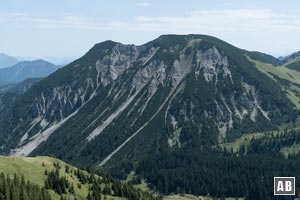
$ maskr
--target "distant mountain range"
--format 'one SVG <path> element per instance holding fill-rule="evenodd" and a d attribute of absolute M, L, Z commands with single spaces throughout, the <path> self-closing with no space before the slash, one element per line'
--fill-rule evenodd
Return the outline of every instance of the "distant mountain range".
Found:
<path fill-rule="evenodd" d="M 0 53 L 0 69 L 3 68 L 9 67 L 14 65 L 18 63 L 19 62 L 20 62 L 19 60 L 11 56 L 7 55 L 3 53 Z"/>
<path fill-rule="evenodd" d="M 53 64 L 43 60 L 38 60 L 34 61 L 26 61 L 20 62 L 10 67 L 0 69 L 0 86 L 5 86 L 3 85 L 18 83 L 25 80 L 29 78 L 42 78 L 47 76 L 57 70 L 58 68 L 57 66 Z"/>
<path fill-rule="evenodd" d="M 280 56 L 279 55 L 278 60 L 283 61 L 288 59 L 300 53 L 300 52 L 295 52 L 288 55 L 284 56 Z"/>
<path fill-rule="evenodd" d="M 58 57 L 50 56 L 44 56 L 40 57 L 15 57 L 19 60 L 29 60 L 31 61 L 41 59 L 49 62 L 54 64 L 58 66 L 64 66 L 75 60 L 78 57 L 70 56 L 60 56 L 62 57 L 56 56 Z"/>

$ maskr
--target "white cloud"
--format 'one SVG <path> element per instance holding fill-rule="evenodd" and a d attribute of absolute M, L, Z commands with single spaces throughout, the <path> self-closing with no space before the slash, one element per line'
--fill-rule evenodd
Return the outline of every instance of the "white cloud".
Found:
<path fill-rule="evenodd" d="M 146 16 L 140 16 L 135 19 L 137 23 L 147 27 L 147 24 L 160 28 L 160 32 L 165 33 L 187 34 L 192 33 L 213 35 L 225 40 L 239 47 L 251 50 L 257 50 L 276 55 L 283 55 L 300 50 L 300 15 L 297 16 L 276 12 L 269 9 L 229 9 L 227 10 L 201 10 L 190 12 L 180 16 L 164 16 L 160 17 Z"/>
<path fill-rule="evenodd" d="M 189 33 L 214 35 L 243 48 L 264 51 L 271 53 L 278 54 L 288 53 L 288 51 L 300 49 L 300 36 L 300 16 L 295 16 L 276 12 L 269 9 L 226 9 L 224 10 L 198 10 L 175 16 L 139 16 L 132 20 L 124 20 L 105 22 L 100 21 L 94 18 L 74 15 L 69 13 L 55 19 L 35 17 L 29 16 L 23 13 L 0 13 L 0 25 L 5 24 L 9 26 L 20 26 L 24 24 L 29 27 L 48 29 L 73 29 L 97 31 L 107 31 L 122 32 L 127 31 L 132 32 L 132 42 L 139 37 L 140 32 L 146 33 L 150 36 L 169 33 L 176 34 L 187 34 Z M 139 2 L 141 7 L 143 2 Z M 146 38 L 150 40 L 154 38 Z M 120 40 L 122 41 L 121 35 Z"/>
<path fill-rule="evenodd" d="M 217 31 L 228 32 L 239 31 L 243 32 L 247 31 L 254 32 L 252 31 L 260 32 L 261 30 L 272 31 L 272 30 L 281 31 L 300 30 L 300 17 L 286 15 L 272 12 L 271 10 L 265 9 L 240 9 L 236 10 L 224 10 L 194 11 L 189 13 L 184 16 L 178 16 L 154 17 L 140 16 L 136 18 L 137 22 L 143 23 L 160 24 L 166 30 L 185 33 L 188 32 L 196 32 L 203 31 L 208 32 Z"/>
<path fill-rule="evenodd" d="M 237 9 L 235 10 L 210 10 L 206 11 L 200 10 L 187 13 L 181 16 L 160 16 L 156 17 L 150 16 L 139 16 L 131 21 L 122 21 L 100 22 L 94 18 L 79 16 L 68 13 L 59 18 L 54 19 L 35 17 L 29 16 L 23 13 L 0 13 L 0 23 L 14 24 L 18 25 L 22 23 L 28 23 L 39 27 L 48 28 L 68 28 L 91 29 L 119 30 L 134 31 L 157 31 L 175 33 L 201 33 L 205 32 L 212 33 L 216 31 L 227 32 L 253 32 L 261 33 L 262 30 L 269 32 L 276 31 L 282 32 L 293 31 L 300 31 L 300 17 L 277 13 L 267 9 Z"/>
<path fill-rule="evenodd" d="M 146 2 L 139 2 L 135 3 L 135 6 L 142 7 L 146 7 L 150 6 L 150 3 Z"/>
<path fill-rule="evenodd" d="M 95 19 L 88 17 L 78 16 L 68 13 L 64 14 L 59 18 L 51 18 L 33 17 L 23 13 L 0 13 L 0 24 L 10 26 L 14 26 L 16 27 L 26 25 L 27 27 L 36 28 L 50 28 L 57 29 L 61 28 L 62 29 L 97 29 L 100 27 L 101 23 L 95 21 Z"/>

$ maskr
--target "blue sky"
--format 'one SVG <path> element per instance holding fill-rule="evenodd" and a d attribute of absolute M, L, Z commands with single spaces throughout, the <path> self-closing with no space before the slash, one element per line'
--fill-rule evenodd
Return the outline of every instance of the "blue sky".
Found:
<path fill-rule="evenodd" d="M 269 53 L 276 56 L 289 54 L 300 50 L 300 1 L 296 0 L 250 0 L 246 1 L 234 0 L 116 0 L 0 0 L 0 51 L 14 56 L 29 57 L 79 57 L 96 43 L 109 39 L 125 43 L 141 44 L 154 39 L 162 34 L 206 34 L 216 36 L 241 48 Z"/>

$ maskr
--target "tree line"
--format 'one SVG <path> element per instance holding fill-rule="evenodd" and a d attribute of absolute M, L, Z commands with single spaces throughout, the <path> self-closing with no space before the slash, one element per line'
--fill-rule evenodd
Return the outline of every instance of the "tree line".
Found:
<path fill-rule="evenodd" d="M 167 195 L 172 193 L 185 194 L 185 193 L 204 196 L 211 196 L 216 198 L 229 197 L 241 197 L 247 200 L 267 200 L 278 199 L 273 194 L 273 176 L 296 176 L 296 185 L 300 185 L 300 155 L 287 159 L 282 156 L 271 156 L 268 154 L 260 154 L 240 155 L 234 154 L 211 148 L 185 148 L 166 152 L 149 157 L 140 163 L 136 170 L 137 174 L 145 177 L 152 189 Z M 297 187 L 296 191 L 297 197 L 299 192 Z"/>

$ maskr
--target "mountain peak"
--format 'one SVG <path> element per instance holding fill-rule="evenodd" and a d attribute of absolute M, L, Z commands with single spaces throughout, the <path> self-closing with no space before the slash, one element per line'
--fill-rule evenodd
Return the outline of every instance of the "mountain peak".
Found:
<path fill-rule="evenodd" d="M 48 61 L 42 59 L 39 59 L 31 61 L 33 63 L 46 63 L 51 65 L 55 65 L 54 64 Z"/>
<path fill-rule="evenodd" d="M 22 81 L 28 78 L 41 78 L 47 76 L 59 68 L 57 66 L 49 62 L 42 60 L 36 60 L 34 61 L 23 61 L 16 64 L 10 67 L 5 67 L 7 68 L 0 69 L 0 85 L 4 85 L 13 83 L 17 83 Z"/>
<path fill-rule="evenodd" d="M 119 42 L 117 42 L 110 40 L 106 40 L 104 41 L 96 44 L 90 49 L 92 50 L 100 48 L 111 48 L 117 44 Z"/>

